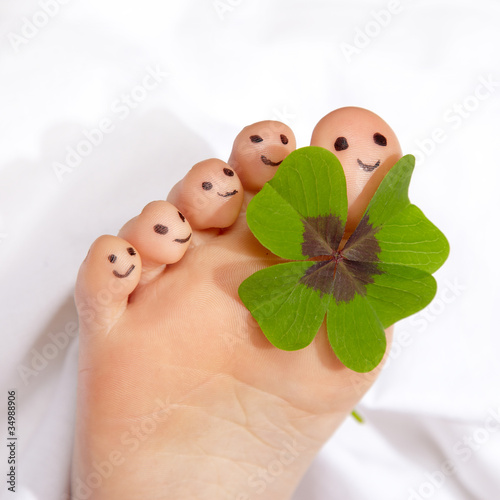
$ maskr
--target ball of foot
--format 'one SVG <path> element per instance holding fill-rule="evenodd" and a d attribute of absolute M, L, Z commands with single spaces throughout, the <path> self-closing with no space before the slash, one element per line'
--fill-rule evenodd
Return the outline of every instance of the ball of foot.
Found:
<path fill-rule="evenodd" d="M 199 230 L 214 228 L 226 228 L 234 223 L 240 212 L 244 197 L 243 187 L 237 174 L 228 164 L 221 160 L 213 158 L 199 162 L 193 166 L 183 179 L 174 187 L 168 196 L 167 200 L 175 204 L 185 215 L 194 229 Z"/>
<path fill-rule="evenodd" d="M 236 137 L 228 163 L 237 172 L 246 191 L 255 192 L 260 190 L 275 174 L 278 167 L 288 154 L 296 149 L 296 140 L 293 131 L 286 124 L 276 121 L 261 121 L 245 127 Z"/>

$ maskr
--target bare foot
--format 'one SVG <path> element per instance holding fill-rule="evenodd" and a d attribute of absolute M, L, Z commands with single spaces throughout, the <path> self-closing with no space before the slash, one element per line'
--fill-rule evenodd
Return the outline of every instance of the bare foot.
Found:
<path fill-rule="evenodd" d="M 263 122 L 244 129 L 238 136 L 228 164 L 212 159 L 195 168 L 172 192 L 168 200 L 149 204 L 141 215 L 126 224 L 118 236 L 102 236 L 92 246 L 80 270 L 75 295 L 80 317 L 79 387 L 71 499 L 131 500 L 136 499 L 274 499 L 289 499 L 316 453 L 350 412 L 375 379 L 376 373 L 358 374 L 344 367 L 333 354 L 323 326 L 310 346 L 294 353 L 278 350 L 269 343 L 239 299 L 237 291 L 241 282 L 255 271 L 280 261 L 257 242 L 246 226 L 245 208 L 251 195 L 273 176 L 278 163 L 296 146 L 291 129 L 276 122 Z M 335 121 L 326 123 L 325 128 L 343 126 Z M 238 175 L 246 192 L 243 201 Z M 192 203 L 197 194 L 204 203 Z"/>

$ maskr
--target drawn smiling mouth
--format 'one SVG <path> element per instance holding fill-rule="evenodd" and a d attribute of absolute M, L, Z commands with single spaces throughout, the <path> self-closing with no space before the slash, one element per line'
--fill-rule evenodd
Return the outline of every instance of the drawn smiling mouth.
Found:
<path fill-rule="evenodd" d="M 239 192 L 235 189 L 234 191 L 230 192 L 226 192 L 225 194 L 217 193 L 219 196 L 223 197 L 227 197 L 232 196 L 238 193 Z"/>
<path fill-rule="evenodd" d="M 380 164 L 380 160 L 379 160 L 373 165 L 369 165 L 364 163 L 359 159 L 357 159 L 358 164 L 363 170 L 367 172 L 371 172 L 377 168 Z"/>
<path fill-rule="evenodd" d="M 183 243 L 181 244 L 188 242 L 190 239 L 192 235 L 192 233 L 189 233 L 191 234 L 187 237 L 183 239 L 175 239 L 174 242 Z"/>
<path fill-rule="evenodd" d="M 135 268 L 135 265 L 131 265 L 124 275 L 119 273 L 115 270 L 113 270 L 113 274 L 117 277 L 120 278 L 124 278 L 128 277 Z"/>
<path fill-rule="evenodd" d="M 265 165 L 272 166 L 277 166 L 281 164 L 282 162 L 282 160 L 278 162 L 274 162 L 269 159 L 264 155 L 261 155 L 261 160 Z"/>

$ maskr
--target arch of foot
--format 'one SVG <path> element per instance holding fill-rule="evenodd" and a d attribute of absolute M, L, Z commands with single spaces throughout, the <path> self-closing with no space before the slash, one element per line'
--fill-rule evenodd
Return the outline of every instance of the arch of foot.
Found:
<path fill-rule="evenodd" d="M 311 146 L 320 146 L 334 153 L 342 164 L 346 178 L 348 205 L 348 215 L 346 227 L 346 237 L 354 231 L 371 199 L 385 175 L 402 156 L 400 144 L 394 132 L 384 120 L 374 113 L 365 109 L 357 107 L 345 107 L 333 111 L 321 119 L 314 129 L 311 141 Z"/>
<path fill-rule="evenodd" d="M 233 224 L 239 215 L 243 202 L 244 194 L 243 187 L 237 174 L 227 163 L 219 159 L 211 158 L 195 164 L 182 180 L 176 184 L 166 199 L 176 205 L 185 215 L 194 229 L 201 230 L 212 228 L 226 228 Z"/>
<path fill-rule="evenodd" d="M 259 191 L 265 183 L 272 179 L 276 172 L 278 167 L 288 154 L 296 149 L 296 140 L 293 131 L 284 123 L 269 120 L 255 123 L 244 128 L 236 137 L 228 163 L 238 173 L 245 191 L 253 193 Z"/>

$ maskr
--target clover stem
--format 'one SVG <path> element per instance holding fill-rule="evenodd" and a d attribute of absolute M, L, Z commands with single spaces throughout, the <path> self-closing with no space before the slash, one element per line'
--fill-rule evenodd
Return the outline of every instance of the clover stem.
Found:
<path fill-rule="evenodd" d="M 364 420 L 359 413 L 358 414 L 356 410 L 353 410 L 351 413 L 352 416 L 358 423 L 363 424 L 365 422 Z"/>

